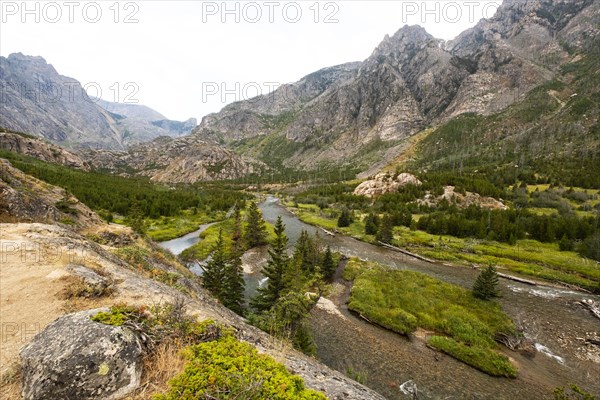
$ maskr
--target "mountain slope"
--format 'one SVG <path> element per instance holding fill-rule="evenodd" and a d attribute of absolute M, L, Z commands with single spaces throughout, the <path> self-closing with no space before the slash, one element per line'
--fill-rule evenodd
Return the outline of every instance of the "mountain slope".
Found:
<path fill-rule="evenodd" d="M 121 133 L 126 144 L 147 142 L 161 136 L 176 137 L 187 135 L 196 127 L 197 121 L 194 117 L 184 121 L 176 121 L 170 120 L 156 111 L 146 106 L 136 104 L 116 103 L 99 100 L 97 104 L 110 113 L 111 117 L 115 120 L 117 127 Z"/>
<path fill-rule="evenodd" d="M 160 114 L 144 106 L 132 105 L 122 105 L 98 101 L 88 97 L 79 81 L 61 75 L 41 57 L 26 56 L 18 52 L 6 57 L 0 57 L 0 86 L 1 90 L 0 127 L 40 136 L 68 148 L 89 148 L 122 149 L 133 143 L 148 141 L 160 136 L 178 136 L 189 133 L 197 123 L 193 118 L 185 122 L 170 121 Z"/>
<path fill-rule="evenodd" d="M 191 182 L 208 179 L 228 179 L 271 170 L 292 182 L 294 171 L 340 171 L 340 176 L 362 171 L 362 176 L 370 175 L 396 159 L 405 159 L 414 149 L 413 144 L 424 140 L 439 127 L 454 123 L 453 135 L 463 138 L 449 145 L 435 142 L 436 134 L 423 143 L 418 166 L 424 168 L 447 163 L 443 158 L 465 160 L 467 148 L 471 146 L 474 161 L 491 152 L 482 143 L 491 148 L 509 136 L 514 136 L 510 149 L 521 149 L 525 146 L 544 149 L 545 134 L 568 122 L 569 129 L 560 134 L 550 134 L 564 149 L 543 154 L 544 166 L 569 160 L 558 154 L 566 150 L 574 154 L 595 149 L 586 142 L 594 124 L 585 110 L 568 115 L 555 108 L 575 100 L 580 108 L 590 107 L 587 103 L 596 101 L 594 91 L 599 87 L 592 61 L 599 51 L 600 21 L 599 2 L 590 0 L 506 0 L 492 19 L 482 21 L 449 43 L 436 39 L 419 26 L 405 26 L 392 36 L 386 37 L 366 60 L 323 69 L 265 95 L 228 105 L 220 112 L 206 116 L 189 137 L 171 140 L 158 140 L 125 153 L 103 153 L 89 156 L 96 166 L 114 171 L 126 171 L 129 165 L 133 171 L 166 182 Z M 571 99 L 578 91 L 583 96 Z"/>
<path fill-rule="evenodd" d="M 446 42 L 434 38 L 419 26 L 406 26 L 391 37 L 387 37 L 363 63 L 325 69 L 316 75 L 335 70 L 337 74 L 311 96 L 292 96 L 292 101 L 283 106 L 280 101 L 292 87 L 292 93 L 301 92 L 309 76 L 296 83 L 280 88 L 270 95 L 234 104 L 225 108 L 219 113 L 205 117 L 193 134 L 202 139 L 218 141 L 232 147 L 240 154 L 254 156 L 276 168 L 279 162 L 288 167 L 310 169 L 330 165 L 354 165 L 365 169 L 380 159 L 386 152 L 398 154 L 402 150 L 401 142 L 428 127 L 442 124 L 464 113 L 492 115 L 525 98 L 531 90 L 559 76 L 562 65 L 569 62 L 575 53 L 592 51 L 588 44 L 598 33 L 597 2 L 568 0 L 530 0 L 524 1 L 506 0 L 492 19 L 482 21 L 474 28 L 465 32 L 454 41 Z M 276 154 L 285 154 L 282 160 Z M 268 97 L 272 101 L 265 106 Z"/>
<path fill-rule="evenodd" d="M 151 142 L 132 146 L 126 151 L 106 151 L 90 150 L 83 152 L 87 160 L 97 168 L 117 174 L 146 176 L 156 182 L 173 183 L 194 183 L 200 181 L 238 179 L 247 175 L 260 173 L 268 168 L 260 161 L 247 157 L 239 156 L 231 150 L 222 147 L 210 142 L 203 141 L 193 137 L 185 137 L 177 139 L 162 137 Z"/>

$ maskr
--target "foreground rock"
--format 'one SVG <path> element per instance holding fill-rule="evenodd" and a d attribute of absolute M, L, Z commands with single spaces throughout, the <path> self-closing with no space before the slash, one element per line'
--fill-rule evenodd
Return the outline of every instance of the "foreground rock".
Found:
<path fill-rule="evenodd" d="M 22 372 L 23 380 L 22 395 L 26 400 L 47 399 L 118 399 L 130 393 L 139 386 L 142 370 L 142 346 L 140 340 L 127 328 L 104 325 L 93 321 L 89 318 L 101 310 L 93 310 L 64 316 L 52 323 L 31 341 L 21 352 Z"/>
<path fill-rule="evenodd" d="M 385 173 L 377 174 L 374 179 L 366 181 L 359 185 L 354 192 L 355 195 L 360 195 L 372 198 L 388 193 L 396 192 L 401 187 L 408 185 L 414 185 L 419 186 L 423 183 L 418 178 L 411 174 L 406 173 L 402 173 L 396 176 Z"/>

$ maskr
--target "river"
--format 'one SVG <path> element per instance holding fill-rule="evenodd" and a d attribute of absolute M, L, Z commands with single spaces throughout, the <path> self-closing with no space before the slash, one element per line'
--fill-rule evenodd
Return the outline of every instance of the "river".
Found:
<path fill-rule="evenodd" d="M 585 339 L 600 335 L 600 321 L 578 304 L 578 300 L 593 297 L 578 292 L 547 287 L 533 286 L 501 280 L 503 296 L 500 301 L 505 312 L 524 330 L 527 337 L 535 341 L 538 352 L 532 359 L 506 349 L 505 352 L 519 368 L 519 377 L 515 379 L 494 378 L 428 348 L 421 339 L 408 340 L 401 336 L 369 324 L 351 314 L 345 306 L 349 287 L 337 284 L 338 289 L 331 298 L 341 312 L 333 313 L 317 308 L 312 313 L 311 322 L 318 351 L 317 357 L 325 364 L 344 373 L 351 370 L 364 376 L 365 384 L 390 399 L 408 399 L 413 397 L 402 392 L 400 385 L 411 380 L 418 387 L 418 399 L 553 399 L 552 388 L 574 383 L 600 396 L 600 349 L 585 344 Z M 419 271 L 447 282 L 470 288 L 478 272 L 470 268 L 427 263 L 384 248 L 339 235 L 332 237 L 321 234 L 321 239 L 335 251 L 396 268 Z M 266 220 L 273 224 L 278 216 L 282 216 L 291 247 L 304 229 L 314 234 L 317 229 L 302 222 L 280 205 L 277 198 L 270 197 L 259 206 Z M 255 273 L 248 282 L 255 286 L 261 277 Z"/>

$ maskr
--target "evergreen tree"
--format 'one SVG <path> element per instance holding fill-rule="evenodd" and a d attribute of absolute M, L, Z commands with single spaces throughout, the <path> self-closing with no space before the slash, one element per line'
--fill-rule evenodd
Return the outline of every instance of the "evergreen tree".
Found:
<path fill-rule="evenodd" d="M 223 286 L 222 284 L 227 262 L 227 257 L 225 249 L 225 245 L 222 233 L 222 230 L 219 230 L 219 234 L 217 242 L 216 242 L 212 253 L 211 258 L 203 268 L 203 286 L 219 299 L 220 299 L 223 291 Z"/>
<path fill-rule="evenodd" d="M 484 300 L 490 300 L 494 298 L 500 297 L 500 294 L 498 286 L 499 284 L 499 280 L 497 272 L 493 265 L 489 265 L 488 267 L 481 271 L 474 284 L 473 289 L 473 295 L 478 298 Z"/>
<path fill-rule="evenodd" d="M 341 213 L 338 219 L 337 224 L 338 227 L 348 227 L 352 224 L 353 220 L 352 214 L 348 209 L 344 208 Z"/>
<path fill-rule="evenodd" d="M 247 212 L 246 223 L 246 228 L 244 236 L 245 241 L 248 248 L 252 248 L 266 244 L 266 239 L 267 235 L 266 230 L 265 223 L 263 219 L 262 214 L 255 202 L 250 202 Z"/>
<path fill-rule="evenodd" d="M 393 224 L 390 217 L 387 213 L 382 219 L 376 237 L 378 241 L 389 244 L 392 242 L 393 236 Z"/>
<path fill-rule="evenodd" d="M 258 289 L 258 295 L 251 300 L 251 306 L 258 311 L 265 311 L 270 309 L 276 302 L 284 289 L 284 275 L 288 267 L 289 259 L 286 251 L 288 239 L 285 233 L 285 227 L 283 224 L 281 216 L 279 216 L 275 226 L 275 239 L 271 246 L 269 253 L 270 259 L 267 264 L 263 269 L 263 275 L 268 279 L 265 287 Z"/>
<path fill-rule="evenodd" d="M 315 266 L 314 249 L 314 245 L 313 241 L 306 230 L 302 230 L 301 234 L 295 246 L 294 254 L 293 256 L 295 261 L 299 263 L 303 272 L 307 274 L 314 272 Z"/>
<path fill-rule="evenodd" d="M 129 224 L 134 231 L 135 232 L 140 234 L 144 234 L 145 229 L 144 228 L 144 214 L 140 204 L 137 200 L 134 200 L 131 207 L 129 211 Z"/>
<path fill-rule="evenodd" d="M 365 225 L 365 234 L 370 235 L 376 235 L 378 231 L 379 219 L 377 215 L 373 213 L 371 213 L 366 216 L 364 221 Z"/>
<path fill-rule="evenodd" d="M 334 261 L 332 252 L 330 246 L 327 246 L 323 256 L 322 265 L 322 271 L 324 278 L 331 279 L 335 273 L 336 269 L 335 261 Z"/>
<path fill-rule="evenodd" d="M 566 234 L 564 234 L 559 242 L 559 247 L 560 251 L 572 251 L 574 246 L 573 247 L 573 242 L 570 240 L 569 239 Z"/>
<path fill-rule="evenodd" d="M 243 275 L 242 260 L 242 256 L 244 252 L 244 247 L 242 241 L 242 232 L 240 212 L 237 208 L 234 217 L 235 219 L 232 236 L 232 244 L 229 259 L 225 266 L 223 280 L 223 284 L 221 292 L 221 300 L 224 305 L 238 314 L 243 315 L 244 311 L 244 299 L 245 283 Z"/>
<path fill-rule="evenodd" d="M 225 265 L 221 290 L 220 299 L 223 305 L 240 315 L 244 315 L 244 301 L 245 281 L 244 281 L 242 265 L 241 254 L 231 254 L 231 259 Z"/>

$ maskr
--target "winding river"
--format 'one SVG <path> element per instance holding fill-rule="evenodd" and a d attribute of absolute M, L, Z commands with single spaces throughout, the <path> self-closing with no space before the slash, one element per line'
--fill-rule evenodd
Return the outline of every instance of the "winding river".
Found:
<path fill-rule="evenodd" d="M 369 324 L 351 314 L 345 306 L 349 292 L 347 285 L 339 284 L 330 299 L 337 307 L 337 312 L 318 308 L 312 312 L 311 324 L 318 349 L 317 357 L 325 364 L 344 373 L 360 374 L 365 384 L 390 399 L 410 399 L 414 397 L 406 387 L 417 387 L 419 399 L 553 399 L 552 389 L 574 383 L 596 395 L 600 395 L 600 348 L 585 343 L 585 339 L 600 335 L 600 322 L 576 302 L 592 296 L 577 292 L 547 287 L 533 286 L 502 280 L 502 307 L 536 344 L 537 353 L 530 358 L 508 350 L 504 351 L 519 368 L 519 377 L 515 379 L 493 378 L 453 359 L 432 350 L 425 345 L 423 340 L 411 340 Z M 427 263 L 384 248 L 339 235 L 334 237 L 321 234 L 322 241 L 343 254 L 377 262 L 394 268 L 418 271 L 450 283 L 470 288 L 478 273 L 470 268 Z M 266 220 L 273 224 L 278 216 L 282 217 L 292 247 L 303 229 L 314 234 L 318 229 L 302 222 L 278 203 L 278 198 L 270 197 L 259 206 Z M 162 245 L 177 249 L 189 243 L 190 237 L 186 236 Z M 253 291 L 261 278 L 256 272 L 246 277 Z"/>

